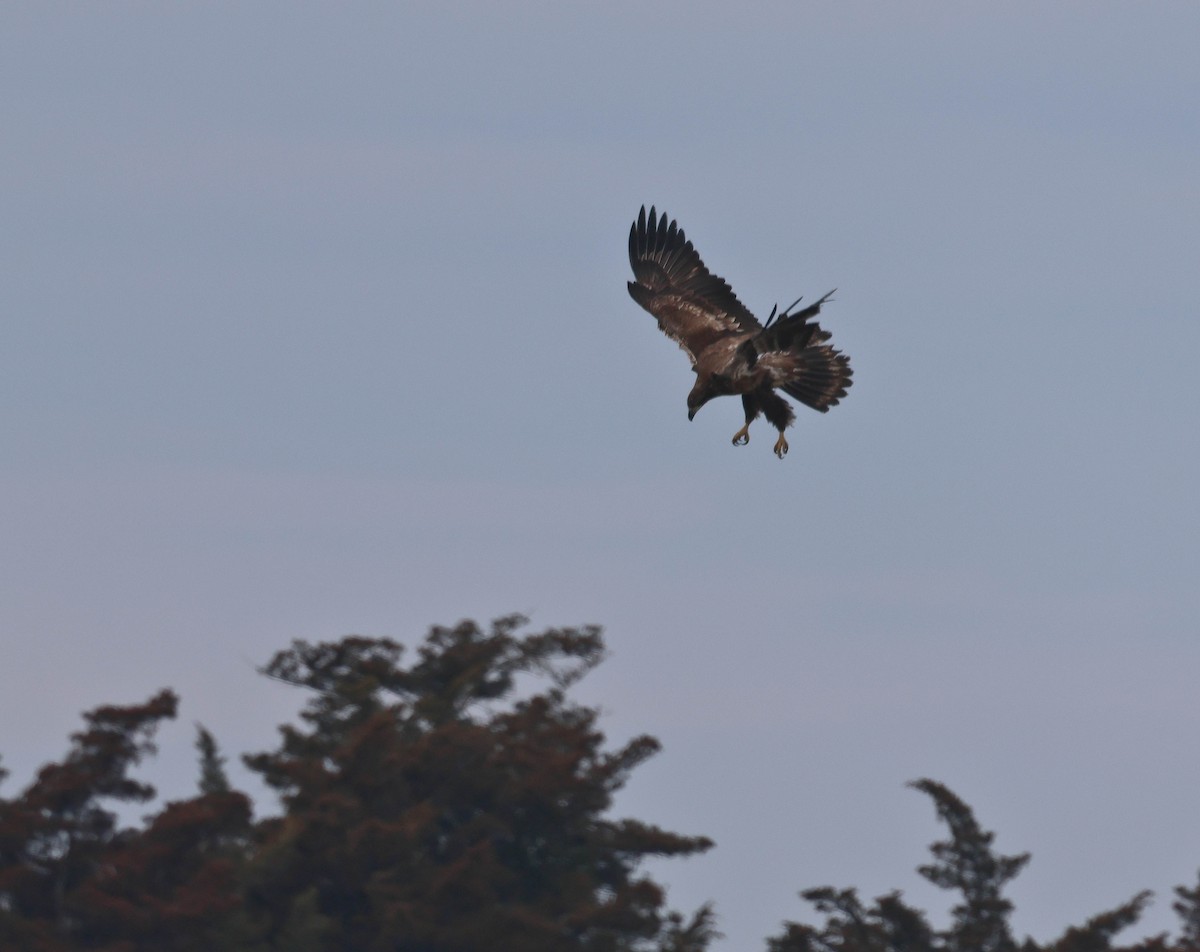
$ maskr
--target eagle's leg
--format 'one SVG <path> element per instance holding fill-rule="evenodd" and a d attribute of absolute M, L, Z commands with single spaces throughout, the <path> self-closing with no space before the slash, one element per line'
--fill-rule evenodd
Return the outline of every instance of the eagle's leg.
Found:
<path fill-rule="evenodd" d="M 749 426 L 760 413 L 760 404 L 755 395 L 750 393 L 743 393 L 742 400 L 745 416 L 745 425 L 734 434 L 732 441 L 735 446 L 747 445 L 749 441 Z"/>
<path fill-rule="evenodd" d="M 768 421 L 779 431 L 779 436 L 774 446 L 774 454 L 782 460 L 788 452 L 788 443 L 784 435 L 784 430 L 794 421 L 794 413 L 788 403 L 772 390 L 768 389 L 760 395 L 759 401 Z"/>

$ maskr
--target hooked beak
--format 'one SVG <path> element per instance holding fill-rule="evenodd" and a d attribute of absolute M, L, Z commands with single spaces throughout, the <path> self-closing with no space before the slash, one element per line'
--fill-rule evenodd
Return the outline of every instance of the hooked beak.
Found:
<path fill-rule="evenodd" d="M 688 413 L 688 417 L 689 421 L 692 421 L 698 409 L 689 408 Z"/>

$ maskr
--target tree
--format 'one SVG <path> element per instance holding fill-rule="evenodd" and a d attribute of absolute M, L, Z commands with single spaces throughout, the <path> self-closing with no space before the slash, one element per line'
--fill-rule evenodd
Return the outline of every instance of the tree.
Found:
<path fill-rule="evenodd" d="M 1200 952 L 1200 876 L 1197 885 L 1190 889 L 1183 886 L 1176 887 L 1175 892 L 1177 899 L 1171 906 L 1180 918 L 1182 925 L 1181 935 L 1178 947 L 1181 952 Z"/>
<path fill-rule="evenodd" d="M 663 888 L 641 869 L 648 856 L 693 856 L 712 842 L 610 814 L 614 795 L 660 746 L 646 735 L 611 749 L 598 726 L 599 711 L 571 700 L 571 688 L 605 656 L 600 630 L 589 626 L 523 634 L 526 620 L 512 615 L 484 629 L 472 622 L 432 629 L 408 664 L 398 642 L 354 636 L 316 645 L 297 641 L 262 668 L 264 674 L 308 693 L 298 723 L 282 725 L 278 748 L 244 758 L 281 797 L 282 814 L 254 822 L 248 797 L 232 787 L 215 737 L 197 727 L 198 794 L 163 805 L 137 825 L 121 828 L 113 804 L 149 804 L 155 789 L 130 773 L 151 752 L 157 725 L 176 714 L 178 699 L 167 689 L 136 705 L 96 707 L 60 762 L 47 764 L 16 798 L 0 800 L 0 949 L 29 952 L 490 952 L 706 952 L 719 935 L 711 904 L 687 916 L 667 908 Z M 1150 897 L 1146 891 L 1043 944 L 1013 938 L 1007 886 L 1029 861 L 1029 854 L 1000 855 L 968 806 L 944 785 L 928 779 L 911 784 L 931 799 L 948 836 L 934 843 L 919 875 L 955 895 L 949 926 L 939 931 L 896 890 L 866 903 L 854 888 L 819 887 L 801 893 L 821 917 L 818 924 L 789 923 L 767 943 L 768 952 L 1200 952 L 1200 884 L 1174 890 L 1181 931 L 1121 947 L 1116 936 L 1138 920 Z"/>
<path fill-rule="evenodd" d="M 62 762 L 46 765 L 16 800 L 0 800 L 0 948 L 48 952 L 82 949 L 116 952 L 196 952 L 220 947 L 221 938 L 233 934 L 225 918 L 240 909 L 241 901 L 234 874 L 241 863 L 250 826 L 250 804 L 244 793 L 213 792 L 187 802 L 168 804 L 142 828 L 120 829 L 108 802 L 142 803 L 154 798 L 154 787 L 130 778 L 129 770 L 154 750 L 153 735 L 161 721 L 175 716 L 179 699 L 171 691 L 162 691 L 141 705 L 100 707 L 84 715 L 87 727 L 74 735 L 72 747 Z"/>
<path fill-rule="evenodd" d="M 233 942 L 252 935 L 245 918 L 238 875 L 244 863 L 250 828 L 250 802 L 243 793 L 214 792 L 183 802 L 168 803 L 143 829 L 115 839 L 104 853 L 104 866 L 80 884 L 74 903 L 78 917 L 78 947 L 116 952 L 198 952 L 234 948 Z"/>
<path fill-rule="evenodd" d="M 1070 928 L 1056 941 L 1042 947 L 1029 938 L 1018 947 L 1012 936 L 1009 921 L 1013 906 L 1003 895 L 1004 888 L 1031 859 L 1028 853 L 1000 857 L 992 850 L 993 833 L 982 830 L 969 807 L 944 785 L 924 778 L 909 785 L 931 796 L 939 819 L 949 828 L 950 838 L 930 845 L 934 862 L 917 867 L 920 874 L 935 885 L 961 894 L 961 901 L 952 907 L 952 925 L 947 931 L 933 931 L 923 913 L 904 904 L 898 891 L 878 898 L 873 905 L 865 908 L 853 889 L 816 888 L 800 893 L 826 918 L 822 927 L 787 922 L 781 935 L 768 941 L 768 952 L 977 952 L 1167 952 L 1192 952 L 1188 930 L 1194 928 L 1200 906 L 1200 887 L 1194 892 L 1178 887 L 1175 908 L 1184 922 L 1184 933 L 1178 945 L 1168 945 L 1165 937 L 1155 937 L 1133 946 L 1113 946 L 1115 935 L 1136 922 L 1149 901 L 1150 892 L 1140 892 L 1123 905 L 1093 917 L 1082 926 Z"/>
<path fill-rule="evenodd" d="M 782 936 L 768 940 L 768 952 L 899 952 L 923 952 L 936 948 L 934 935 L 923 914 L 903 903 L 898 891 L 876 899 L 874 907 L 864 908 L 855 889 L 835 890 L 831 886 L 805 890 L 801 895 L 826 917 L 825 927 L 821 929 L 795 923 L 786 923 Z"/>
<path fill-rule="evenodd" d="M 225 759 L 220 753 L 215 738 L 204 726 L 197 725 L 197 738 L 196 745 L 200 759 L 201 773 L 198 786 L 201 795 L 229 793 L 231 788 L 224 770 Z"/>
<path fill-rule="evenodd" d="M 990 849 L 994 834 L 979 827 L 970 808 L 944 786 L 931 780 L 921 779 L 910 785 L 932 797 L 939 818 L 950 828 L 950 840 L 933 844 L 930 849 L 935 861 L 918 869 L 919 873 L 936 886 L 960 892 L 964 900 L 952 909 L 953 927 L 944 937 L 946 948 L 952 952 L 1011 952 L 1016 948 L 1007 923 L 1013 906 L 1002 894 L 1004 887 L 1029 861 L 1031 855 L 998 856 Z"/>
<path fill-rule="evenodd" d="M 610 752 L 593 710 L 569 701 L 566 690 L 603 659 L 603 643 L 598 628 L 553 629 L 537 634 L 517 634 L 526 620 L 512 615 L 483 630 L 472 622 L 432 629 L 410 667 L 401 665 L 402 646 L 386 639 L 349 638 L 316 645 L 297 642 L 266 665 L 266 675 L 314 692 L 301 717 L 307 728 L 283 727 L 280 749 L 245 758 L 282 797 L 287 815 L 262 827 L 261 847 L 249 871 L 251 909 L 265 922 L 264 939 L 275 948 L 374 949 L 467 952 L 474 950 L 688 950 L 704 948 L 712 934 L 710 910 L 702 909 L 687 923 L 665 912 L 663 888 L 637 870 L 647 856 L 686 856 L 709 848 L 707 838 L 677 835 L 638 821 L 604 816 L 632 770 L 659 750 L 658 741 L 643 735 Z M 550 686 L 535 692 L 532 675 L 547 679 Z"/>
<path fill-rule="evenodd" d="M 102 801 L 145 802 L 154 796 L 154 788 L 129 778 L 128 770 L 153 750 L 152 736 L 160 720 L 176 716 L 177 697 L 166 689 L 139 706 L 102 706 L 84 715 L 88 727 L 72 736 L 72 747 L 63 761 L 42 767 L 33 783 L 14 801 L 0 801 L 0 945 L 47 952 L 68 948 L 71 939 L 83 933 L 83 915 L 78 902 L 80 887 L 103 866 L 103 854 L 116 836 L 116 817 Z"/>

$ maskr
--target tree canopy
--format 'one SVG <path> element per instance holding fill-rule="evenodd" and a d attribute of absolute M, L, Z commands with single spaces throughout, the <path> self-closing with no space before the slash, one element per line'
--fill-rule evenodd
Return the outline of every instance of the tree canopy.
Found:
<path fill-rule="evenodd" d="M 525 618 L 510 616 L 483 627 L 471 622 L 432 629 L 406 664 L 405 647 L 389 639 L 352 636 L 318 644 L 296 641 L 260 670 L 307 695 L 296 722 L 280 726 L 277 747 L 242 758 L 280 797 L 281 813 L 254 819 L 250 798 L 232 787 L 215 737 L 197 726 L 198 782 L 195 796 L 160 806 L 137 826 L 122 827 L 116 811 L 123 804 L 153 804 L 156 791 L 131 773 L 154 749 L 156 727 L 177 715 L 178 697 L 164 689 L 140 704 L 101 707 L 88 712 L 62 760 L 45 765 L 21 792 L 0 802 L 0 948 L 32 952 L 138 952 L 388 950 L 392 952 L 704 952 L 720 937 L 709 904 L 686 915 L 667 907 L 664 887 L 643 870 L 647 858 L 692 856 L 714 845 L 704 836 L 675 833 L 643 820 L 612 817 L 613 797 L 660 745 L 645 734 L 612 748 L 599 727 L 599 711 L 573 700 L 571 688 L 605 657 L 599 628 L 555 628 L 528 634 Z M 1174 890 L 1180 933 L 1121 947 L 1116 935 L 1136 921 L 1150 897 L 1145 892 L 1042 945 L 1014 939 L 1005 887 L 1029 861 L 1029 854 L 999 856 L 968 806 L 944 785 L 925 778 L 911 785 L 931 799 L 948 838 L 934 843 L 919 875 L 956 896 L 947 930 L 937 930 L 896 891 L 864 903 L 854 888 L 819 887 L 801 893 L 817 912 L 818 924 L 789 923 L 765 945 L 772 952 L 1200 952 L 1200 884 Z"/>
<path fill-rule="evenodd" d="M 855 889 L 815 888 L 800 893 L 825 919 L 821 926 L 785 922 L 783 934 L 768 941 L 768 952 L 986 952 L 1191 952 L 1200 892 L 1178 887 L 1175 908 L 1183 922 L 1182 935 L 1173 943 L 1163 935 L 1130 945 L 1114 945 L 1115 935 L 1136 922 L 1152 896 L 1148 891 L 1140 892 L 1123 905 L 1090 918 L 1083 926 L 1071 927 L 1051 943 L 1039 944 L 1028 938 L 1018 945 L 1011 931 L 1012 904 L 1004 895 L 1004 888 L 1030 860 L 1030 853 L 1002 857 L 992 850 L 994 834 L 981 828 L 969 807 L 943 784 L 924 778 L 909 785 L 932 798 L 938 819 L 946 825 L 950 836 L 929 846 L 933 861 L 918 867 L 918 873 L 930 882 L 961 897 L 951 909 L 951 926 L 942 932 L 932 929 L 925 913 L 904 903 L 900 891 L 893 891 L 864 906 Z"/>

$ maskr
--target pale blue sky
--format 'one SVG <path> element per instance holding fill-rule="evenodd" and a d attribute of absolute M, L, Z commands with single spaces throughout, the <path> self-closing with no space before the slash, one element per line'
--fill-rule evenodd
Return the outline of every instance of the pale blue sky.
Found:
<path fill-rule="evenodd" d="M 206 722 L 230 754 L 264 748 L 300 699 L 252 671 L 288 641 L 364 633 L 414 640 L 431 624 L 524 611 L 538 624 L 604 624 L 613 656 L 581 691 L 605 708 L 614 741 L 645 730 L 667 749 L 632 780 L 621 810 L 719 843 L 708 856 L 660 868 L 679 908 L 715 899 L 729 950 L 754 947 L 784 919 L 808 916 L 795 891 L 828 882 L 946 907 L 912 872 L 938 831 L 929 804 L 903 782 L 930 775 L 971 802 L 1003 851 L 1035 854 L 1014 889 L 1017 931 L 1044 938 L 1147 887 L 1159 892 L 1147 928 L 1169 927 L 1169 890 L 1200 867 L 1195 790 L 1200 787 L 1198 414 L 1200 193 L 1200 9 L 1193 4 L 712 4 L 7 4 L 0 13 L 0 255 L 0 510 L 5 560 L 0 578 L 0 746 L 13 792 L 42 761 L 59 754 L 82 709 L 176 687 L 185 703 L 148 775 L 170 796 L 193 784 L 192 721 Z M 667 210 L 754 312 L 838 287 L 824 322 L 854 361 L 855 388 L 827 417 L 801 411 L 782 464 L 761 421 L 746 449 L 729 446 L 741 407 L 719 400 L 687 423 L 688 363 L 627 295 L 626 234 L 641 203 Z"/>

